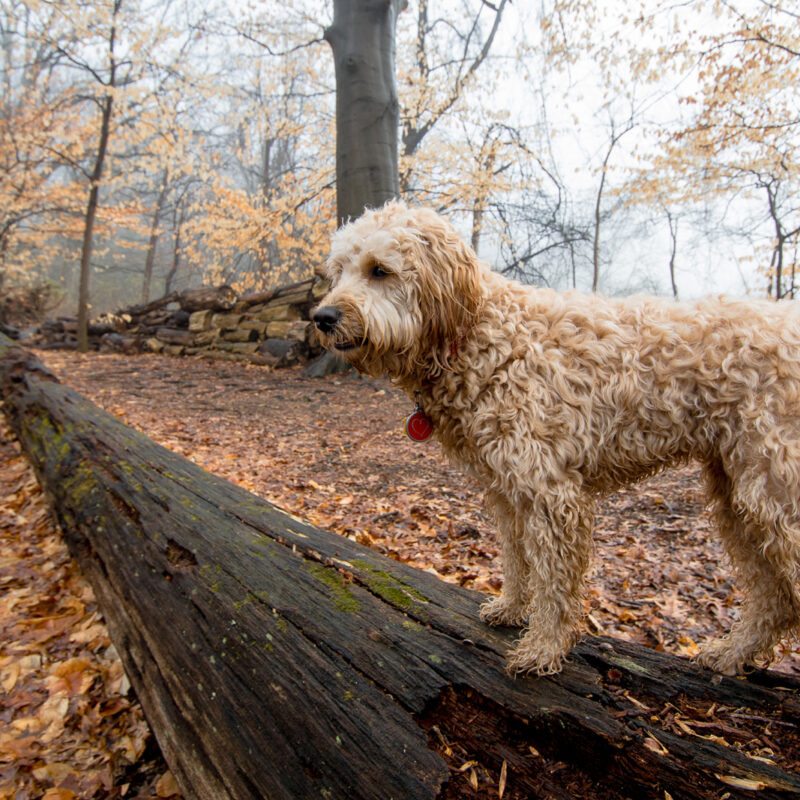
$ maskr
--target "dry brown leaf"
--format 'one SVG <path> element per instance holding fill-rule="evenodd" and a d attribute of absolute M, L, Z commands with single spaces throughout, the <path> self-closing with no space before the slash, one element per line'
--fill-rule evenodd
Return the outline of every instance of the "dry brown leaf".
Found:
<path fill-rule="evenodd" d="M 58 784 L 62 782 L 67 778 L 75 774 L 73 769 L 67 764 L 55 762 L 56 763 L 48 763 L 33 769 L 33 774 L 39 781 L 47 783 Z"/>
<path fill-rule="evenodd" d="M 97 675 L 96 668 L 89 660 L 83 657 L 76 657 L 56 664 L 45 681 L 46 686 L 51 695 L 61 693 L 69 697 L 86 693 L 93 683 Z"/>
<path fill-rule="evenodd" d="M 649 750 L 660 755 L 669 755 L 668 749 L 651 734 L 648 734 L 644 740 L 644 746 Z"/>
<path fill-rule="evenodd" d="M 72 790 L 61 788 L 49 788 L 44 794 L 40 800 L 75 800 L 78 796 Z"/>
<path fill-rule="evenodd" d="M 156 784 L 156 793 L 159 798 L 169 798 L 174 796 L 180 794 L 180 789 L 173 775 L 170 771 L 167 771 L 159 778 Z"/>
<path fill-rule="evenodd" d="M 30 758 L 36 755 L 42 747 L 36 735 L 21 735 L 18 733 L 8 732 L 6 733 L 0 733 L 0 763 L 11 763 L 17 759 Z"/>
<path fill-rule="evenodd" d="M 746 790 L 753 791 L 759 791 L 767 788 L 767 784 L 762 781 L 751 779 L 743 778 L 736 776 L 732 776 L 716 774 L 716 776 L 719 780 L 727 785 Z"/>
<path fill-rule="evenodd" d="M 51 742 L 61 734 L 64 729 L 65 719 L 69 710 L 69 699 L 62 695 L 54 695 L 46 700 L 39 709 L 36 716 L 40 723 L 42 728 L 47 728 L 40 736 L 42 743 L 47 744 Z"/>
<path fill-rule="evenodd" d="M 501 768 L 498 783 L 498 797 L 502 800 L 505 791 L 507 778 L 507 762 L 504 760 Z"/>
<path fill-rule="evenodd" d="M 18 661 L 14 661 L 3 668 L 0 672 L 0 684 L 6 694 L 10 693 L 16 684 L 21 672 L 21 665 Z"/>

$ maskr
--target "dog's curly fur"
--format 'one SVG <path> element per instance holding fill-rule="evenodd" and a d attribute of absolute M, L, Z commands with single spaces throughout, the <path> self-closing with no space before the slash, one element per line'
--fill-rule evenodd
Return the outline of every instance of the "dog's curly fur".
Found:
<path fill-rule="evenodd" d="M 544 674 L 558 671 L 578 634 L 582 613 L 582 591 L 590 555 L 594 496 L 640 479 L 670 465 L 697 458 L 703 465 L 719 530 L 746 592 L 740 620 L 727 637 L 706 647 L 700 657 L 703 664 L 728 674 L 771 661 L 776 643 L 799 630 L 800 618 L 800 312 L 795 304 L 707 299 L 691 305 L 644 297 L 619 300 L 526 287 L 490 271 L 438 213 L 393 202 L 343 227 L 335 234 L 327 267 L 333 286 L 315 313 L 323 344 L 369 375 L 390 375 L 433 421 L 436 435 L 450 457 L 480 479 L 499 530 L 505 577 L 502 595 L 485 603 L 480 616 L 489 623 L 528 626 L 509 656 L 509 669 Z"/>

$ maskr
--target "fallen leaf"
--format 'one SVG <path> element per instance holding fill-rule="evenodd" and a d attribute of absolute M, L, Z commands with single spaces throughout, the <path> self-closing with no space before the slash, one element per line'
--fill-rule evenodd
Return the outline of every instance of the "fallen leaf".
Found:
<path fill-rule="evenodd" d="M 57 763 L 48 763 L 33 769 L 33 774 L 39 782 L 57 784 L 62 782 L 68 777 L 75 774 L 74 770 L 67 764 L 55 762 Z"/>
<path fill-rule="evenodd" d="M 13 662 L 6 667 L 5 667 L 0 675 L 0 684 L 6 693 L 9 694 L 16 684 L 21 672 L 21 666 L 19 662 Z"/>
<path fill-rule="evenodd" d="M 759 791 L 767 788 L 767 784 L 761 781 L 734 776 L 730 776 L 715 774 L 718 779 L 727 785 L 746 790 L 755 791 Z"/>
<path fill-rule="evenodd" d="M 86 693 L 93 683 L 97 674 L 94 666 L 88 659 L 78 657 L 56 664 L 47 678 L 45 683 L 51 695 L 62 693 L 69 697 Z"/>
<path fill-rule="evenodd" d="M 61 788 L 49 788 L 42 797 L 41 800 L 75 800 L 78 796 L 72 790 Z"/>
<path fill-rule="evenodd" d="M 669 755 L 668 749 L 662 745 L 651 733 L 644 738 L 644 746 L 648 749 L 660 755 Z"/>
<path fill-rule="evenodd" d="M 169 770 L 158 779 L 156 786 L 156 793 L 159 798 L 168 798 L 180 794 L 180 789 L 173 775 Z"/>
<path fill-rule="evenodd" d="M 504 760 L 501 768 L 498 783 L 498 797 L 502 800 L 505 791 L 507 778 L 507 762 Z"/>
<path fill-rule="evenodd" d="M 56 695 L 47 699 L 42 705 L 37 713 L 37 717 L 46 729 L 40 736 L 42 743 L 47 744 L 51 742 L 61 734 L 64 729 L 65 719 L 69 709 L 69 699 L 62 695 Z"/>

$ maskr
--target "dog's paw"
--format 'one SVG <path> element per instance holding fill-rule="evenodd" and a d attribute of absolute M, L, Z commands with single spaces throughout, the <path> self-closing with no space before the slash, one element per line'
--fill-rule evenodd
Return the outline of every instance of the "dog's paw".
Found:
<path fill-rule="evenodd" d="M 506 597 L 501 595 L 490 599 L 481 605 L 479 613 L 480 619 L 485 623 L 492 625 L 521 626 L 525 624 L 527 617 L 524 606 L 510 604 Z"/>
<path fill-rule="evenodd" d="M 528 638 L 524 636 L 507 655 L 507 662 L 506 671 L 509 675 L 520 674 L 533 674 L 539 676 L 543 676 L 555 674 L 561 671 L 565 662 L 568 650 L 543 647 L 539 645 L 532 645 Z"/>
<path fill-rule="evenodd" d="M 728 639 L 717 639 L 704 646 L 695 659 L 702 666 L 727 676 L 733 676 L 743 673 L 747 660 L 732 645 Z"/>

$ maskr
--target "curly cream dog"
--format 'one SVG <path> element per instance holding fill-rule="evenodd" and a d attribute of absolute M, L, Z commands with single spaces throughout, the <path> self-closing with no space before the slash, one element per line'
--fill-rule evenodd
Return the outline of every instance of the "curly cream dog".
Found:
<path fill-rule="evenodd" d="M 709 299 L 691 305 L 646 298 L 619 300 L 526 287 L 491 272 L 437 213 L 392 202 L 343 227 L 334 236 L 327 268 L 333 286 L 313 315 L 324 345 L 370 375 L 388 374 L 431 419 L 435 434 L 450 457 L 483 482 L 487 505 L 498 525 L 504 568 L 503 593 L 483 605 L 480 616 L 488 623 L 527 626 L 509 656 L 509 669 L 544 674 L 559 671 L 580 630 L 583 584 L 590 556 L 594 496 L 692 458 L 702 462 L 721 535 L 747 593 L 740 619 L 726 638 L 707 645 L 700 658 L 706 666 L 731 675 L 747 665 L 768 663 L 779 640 L 798 631 L 800 617 L 800 311 L 795 304 Z"/>

